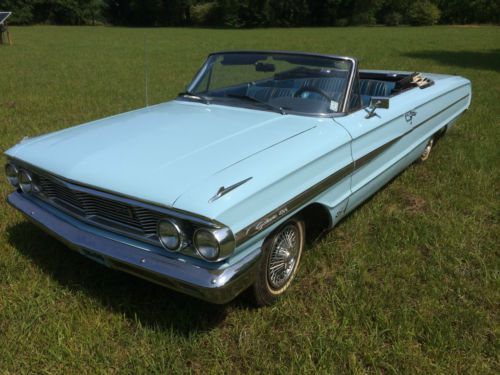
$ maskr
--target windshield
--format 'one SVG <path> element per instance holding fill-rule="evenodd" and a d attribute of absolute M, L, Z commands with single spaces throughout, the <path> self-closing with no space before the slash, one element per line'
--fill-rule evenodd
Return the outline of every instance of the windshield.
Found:
<path fill-rule="evenodd" d="M 267 52 L 230 52 L 210 55 L 208 59 L 189 87 L 187 92 L 179 94 L 191 100 L 201 100 L 206 103 L 213 102 L 219 104 L 236 106 L 289 113 L 312 115 L 321 115 L 341 112 L 349 78 L 353 69 L 353 62 L 348 59 L 302 54 Z"/>

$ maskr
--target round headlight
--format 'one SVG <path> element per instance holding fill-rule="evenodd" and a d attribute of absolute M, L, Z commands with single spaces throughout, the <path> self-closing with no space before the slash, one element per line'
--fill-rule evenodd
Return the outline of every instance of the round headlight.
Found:
<path fill-rule="evenodd" d="M 196 249 L 200 255 L 204 258 L 208 260 L 215 260 L 218 258 L 220 250 L 220 246 L 219 242 L 215 236 L 212 232 L 204 229 L 200 229 L 195 232 L 194 240 Z"/>
<path fill-rule="evenodd" d="M 19 185 L 18 172 L 19 174 L 17 167 L 13 164 L 8 162 L 5 166 L 5 172 L 8 180 L 14 187 L 18 187 Z"/>
<path fill-rule="evenodd" d="M 182 233 L 181 229 L 178 224 L 174 221 L 169 219 L 163 219 L 158 222 L 158 226 L 157 231 L 158 237 L 161 243 L 164 248 L 170 251 L 174 251 L 179 250 L 182 243 Z"/>
<path fill-rule="evenodd" d="M 32 191 L 33 183 L 32 177 L 30 173 L 29 172 L 25 170 L 21 170 L 18 175 L 19 185 L 21 189 L 24 193 L 29 193 Z"/>

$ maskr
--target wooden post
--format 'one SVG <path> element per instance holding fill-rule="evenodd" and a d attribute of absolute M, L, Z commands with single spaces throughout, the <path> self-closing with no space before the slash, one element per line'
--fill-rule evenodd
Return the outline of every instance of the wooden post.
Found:
<path fill-rule="evenodd" d="M 0 24 L 0 44 L 4 44 L 4 34 L 6 37 L 6 42 L 10 45 L 12 45 L 12 41 L 11 39 L 7 21 L 3 22 L 5 23 Z"/>
<path fill-rule="evenodd" d="M 12 43 L 9 30 L 8 26 L 8 22 L 6 20 L 4 23 L 5 27 L 5 31 L 7 39 L 8 44 L 11 45 L 12 45 Z"/>

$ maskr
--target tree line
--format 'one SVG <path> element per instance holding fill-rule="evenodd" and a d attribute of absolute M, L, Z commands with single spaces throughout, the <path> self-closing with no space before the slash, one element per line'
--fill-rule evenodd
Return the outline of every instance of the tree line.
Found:
<path fill-rule="evenodd" d="M 381 24 L 396 26 L 404 24 L 415 25 L 486 23 L 499 23 L 500 15 L 500 0 L 0 0 L 0 11 L 13 11 L 10 22 L 14 24 L 64 24 L 68 25 L 105 24 L 131 26 L 195 26 L 240 28 L 263 27 L 327 26 L 368 25 Z"/>

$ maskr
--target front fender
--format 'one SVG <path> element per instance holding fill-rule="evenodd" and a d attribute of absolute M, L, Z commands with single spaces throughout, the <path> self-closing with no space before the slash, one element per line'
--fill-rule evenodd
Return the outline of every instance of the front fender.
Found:
<path fill-rule="evenodd" d="M 207 181 L 183 194 L 176 202 L 176 207 L 189 211 L 195 211 L 201 207 L 206 209 L 204 214 L 228 225 L 236 235 L 238 244 L 248 241 L 254 242 L 261 241 L 275 226 L 308 204 L 318 201 L 330 208 L 347 199 L 350 193 L 350 185 L 349 178 L 352 166 L 352 159 L 350 147 L 351 136 L 331 119 L 315 119 L 315 128 L 246 159 L 214 175 Z M 208 202 L 221 186 L 250 178 L 248 181 L 234 190 L 214 201 Z"/>

